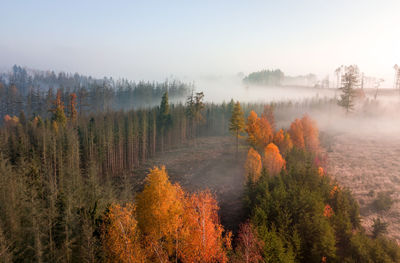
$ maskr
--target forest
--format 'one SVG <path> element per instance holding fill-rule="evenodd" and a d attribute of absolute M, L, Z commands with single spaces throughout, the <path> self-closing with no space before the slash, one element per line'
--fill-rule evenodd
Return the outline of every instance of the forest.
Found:
<path fill-rule="evenodd" d="M 62 72 L 57 74 L 53 71 L 47 71 L 31 70 L 15 65 L 10 72 L 0 73 L 0 118 L 2 119 L 6 114 L 13 115 L 18 115 L 22 111 L 29 116 L 33 115 L 44 117 L 50 117 L 49 109 L 50 109 L 57 92 L 60 90 L 63 101 L 65 105 L 70 105 L 73 97 L 76 99 L 77 110 L 79 114 L 92 112 L 127 109 L 150 108 L 159 105 L 162 95 L 168 91 L 171 102 L 179 102 L 184 101 L 189 94 L 193 92 L 193 83 L 183 83 L 176 80 L 161 82 L 147 82 L 143 81 L 135 82 L 124 79 L 115 80 L 111 78 L 96 79 L 91 77 L 80 75 L 77 73 L 73 74 Z"/>
<path fill-rule="evenodd" d="M 204 93 L 191 91 L 192 86 L 177 82 L 156 84 L 128 84 L 128 88 L 96 86 L 95 82 L 88 81 L 86 101 L 80 98 L 82 86 L 74 86 L 87 78 L 60 75 L 56 78 L 35 75 L 32 86 L 24 86 L 31 81 L 23 69 L 15 67 L 14 79 L 3 79 L 0 91 L 18 96 L 2 96 L 2 124 L 0 129 L 0 258 L 2 262 L 341 262 L 400 262 L 400 250 L 396 242 L 385 235 L 386 223 L 376 220 L 371 234 L 360 223 L 359 205 L 348 188 L 341 185 L 327 172 L 328 162 L 318 124 L 306 112 L 327 110 L 337 103 L 336 99 L 316 98 L 300 102 L 246 103 L 232 100 L 228 103 L 215 104 L 204 102 Z M 229 139 L 233 161 L 243 168 L 243 194 L 238 205 L 242 208 L 232 224 L 223 225 L 226 220 L 220 212 L 220 197 L 208 187 L 195 190 L 185 188 L 180 181 L 169 175 L 169 166 L 159 165 L 143 172 L 143 167 L 154 158 L 162 156 L 172 150 L 187 147 L 195 154 L 204 138 Z M 354 106 L 352 85 L 354 68 L 349 66 L 343 78 L 343 92 L 339 105 L 350 112 Z M 32 91 L 41 89 L 39 83 L 60 83 L 51 96 L 52 86 L 46 91 L 40 91 L 35 99 L 29 95 Z M 155 107 L 135 105 L 135 95 L 140 102 L 148 98 L 159 103 Z M 184 102 L 170 102 L 169 95 L 184 96 Z M 111 100 L 109 106 L 104 107 L 106 98 Z M 118 107 L 121 99 L 127 100 L 122 106 Z"/>
<path fill-rule="evenodd" d="M 243 79 L 243 82 L 249 84 L 253 84 L 271 86 L 280 86 L 285 76 L 283 72 L 279 69 L 275 69 L 277 70 L 264 70 L 256 72 L 251 73 Z"/>

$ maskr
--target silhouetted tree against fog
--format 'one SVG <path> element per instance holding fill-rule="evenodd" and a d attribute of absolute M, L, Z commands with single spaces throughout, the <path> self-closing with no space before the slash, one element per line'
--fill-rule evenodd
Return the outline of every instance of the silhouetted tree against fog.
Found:
<path fill-rule="evenodd" d="M 341 87 L 339 86 L 340 84 L 341 71 L 342 67 L 343 66 L 339 67 L 335 70 L 336 79 L 337 77 L 336 84 L 336 85 L 338 89 Z"/>
<path fill-rule="evenodd" d="M 394 88 L 399 90 L 400 93 L 400 67 L 396 64 L 394 65 L 395 75 Z"/>
<path fill-rule="evenodd" d="M 344 72 L 344 73 L 341 78 L 341 85 L 340 89 L 342 93 L 338 102 L 338 104 L 344 108 L 345 108 L 346 112 L 347 113 L 354 109 L 355 88 L 356 89 L 359 85 L 359 70 L 357 66 L 356 65 L 352 65 L 345 67 Z"/>
<path fill-rule="evenodd" d="M 232 115 L 230 121 L 229 129 L 231 133 L 235 136 L 236 140 L 236 155 L 238 152 L 238 140 L 241 132 L 243 132 L 245 127 L 244 114 L 241 108 L 239 101 L 237 101 L 234 106 L 232 113 Z"/>
<path fill-rule="evenodd" d="M 164 145 L 164 136 L 166 132 L 168 132 L 169 129 L 172 123 L 172 120 L 169 108 L 168 93 L 169 92 L 165 92 L 162 97 L 161 104 L 159 109 L 158 118 L 158 128 L 161 134 L 161 150 L 163 153 Z"/>
<path fill-rule="evenodd" d="M 199 92 L 194 95 L 193 93 L 187 98 L 186 107 L 186 115 L 189 122 L 189 136 L 196 138 L 197 130 L 198 125 L 204 121 L 204 117 L 202 114 L 203 109 L 204 111 L 205 106 L 203 101 L 204 97 L 204 93 L 203 92 Z"/>

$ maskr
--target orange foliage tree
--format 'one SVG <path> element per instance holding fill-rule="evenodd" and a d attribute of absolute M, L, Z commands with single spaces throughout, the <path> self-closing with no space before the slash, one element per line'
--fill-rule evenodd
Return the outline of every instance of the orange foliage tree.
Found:
<path fill-rule="evenodd" d="M 253 183 L 257 181 L 261 173 L 262 167 L 261 157 L 259 153 L 251 147 L 248 152 L 246 161 L 245 165 L 247 180 L 253 182 Z"/>
<path fill-rule="evenodd" d="M 282 146 L 285 136 L 283 129 L 281 129 L 275 133 L 274 136 L 273 143 L 278 146 L 279 149 L 281 144 Z"/>
<path fill-rule="evenodd" d="M 146 242 L 146 246 L 149 248 L 152 259 L 161 262 L 166 262 L 170 256 L 177 252 L 176 245 L 177 247 L 179 236 L 179 231 L 182 227 L 182 220 L 184 212 L 183 193 L 179 185 L 172 185 L 169 180 L 164 165 L 159 170 L 158 166 L 151 170 L 146 179 L 146 184 L 143 191 L 137 195 L 136 201 L 137 205 L 137 216 L 139 228 L 143 234 Z"/>
<path fill-rule="evenodd" d="M 180 246 L 179 253 L 179 257 L 182 262 L 202 262 L 206 263 L 211 262 L 228 262 L 227 251 L 230 247 L 230 233 L 227 234 L 226 238 L 223 237 L 223 226 L 219 223 L 218 214 L 219 208 L 215 199 L 209 191 L 202 191 L 204 192 L 194 193 L 186 199 L 185 206 L 184 228 L 182 230 L 182 235 L 183 239 Z"/>
<path fill-rule="evenodd" d="M 285 131 L 282 129 L 279 130 L 279 131 L 275 133 L 273 141 L 274 144 L 277 145 L 281 153 L 284 155 L 288 152 L 293 148 L 293 144 L 289 134 Z"/>
<path fill-rule="evenodd" d="M 282 157 L 277 146 L 275 144 L 271 143 L 265 148 L 263 162 L 264 167 L 269 174 L 272 175 L 278 175 L 285 166 L 285 161 Z"/>
<path fill-rule="evenodd" d="M 257 138 L 258 142 L 258 146 L 261 148 L 263 148 L 269 144 L 273 139 L 273 130 L 269 122 L 266 118 L 262 117 L 258 119 L 259 129 L 259 133 Z"/>
<path fill-rule="evenodd" d="M 300 149 L 304 149 L 305 147 L 304 137 L 303 128 L 301 120 L 297 119 L 296 119 L 291 123 L 289 131 L 290 137 L 294 146 Z"/>
<path fill-rule="evenodd" d="M 329 218 L 334 214 L 333 210 L 329 204 L 326 204 L 324 208 L 324 216 L 328 218 Z"/>
<path fill-rule="evenodd" d="M 253 225 L 249 221 L 240 225 L 240 229 L 238 235 L 237 241 L 237 245 L 235 249 L 235 254 L 232 262 L 237 262 L 253 263 L 264 262 L 263 257 L 263 252 L 264 242 L 259 239 L 257 231 Z"/>
<path fill-rule="evenodd" d="M 247 119 L 246 127 L 245 129 L 248 134 L 248 142 L 254 147 L 258 149 L 262 149 L 270 143 L 273 139 L 273 130 L 267 118 L 263 117 L 259 118 L 257 114 L 253 111 L 251 111 Z"/>
<path fill-rule="evenodd" d="M 19 118 L 16 116 L 11 117 L 11 116 L 7 114 L 7 115 L 4 116 L 4 122 L 6 126 L 16 126 L 19 122 Z"/>
<path fill-rule="evenodd" d="M 103 226 L 103 232 L 102 237 L 104 250 L 108 261 L 111 262 L 128 262 L 137 263 L 146 261 L 146 255 L 141 242 L 137 227 L 137 222 L 134 217 L 135 209 L 134 204 L 128 204 L 125 208 L 117 204 L 111 206 L 107 214 L 106 214 Z"/>
<path fill-rule="evenodd" d="M 304 115 L 302 119 L 296 119 L 292 123 L 290 127 L 289 132 L 291 138 L 294 146 L 300 149 L 305 149 L 311 152 L 317 152 L 319 148 L 318 128 L 317 128 L 316 124 L 308 115 Z"/>
<path fill-rule="evenodd" d="M 258 117 L 256 113 L 253 111 L 251 111 L 247 119 L 245 130 L 246 131 L 248 135 L 248 140 L 247 138 L 248 143 L 255 147 L 257 144 L 257 137 L 259 133 Z"/>
<path fill-rule="evenodd" d="M 318 168 L 318 173 L 320 177 L 323 177 L 325 174 L 324 169 L 321 167 Z"/>
<path fill-rule="evenodd" d="M 302 119 L 301 120 L 303 131 L 304 141 L 305 147 L 308 151 L 313 152 L 317 152 L 319 147 L 319 137 L 318 139 L 319 134 L 317 126 L 315 122 L 308 115 L 304 115 Z"/>

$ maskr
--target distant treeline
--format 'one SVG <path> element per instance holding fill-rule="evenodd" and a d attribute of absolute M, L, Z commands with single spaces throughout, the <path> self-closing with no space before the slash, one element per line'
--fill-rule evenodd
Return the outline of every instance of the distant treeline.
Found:
<path fill-rule="evenodd" d="M 24 68 L 18 66 L 14 66 L 11 72 L 0 74 L 0 118 L 2 119 L 6 114 L 13 115 L 17 115 L 23 110 L 28 117 L 35 115 L 39 115 L 43 117 L 49 116 L 47 110 L 55 98 L 56 91 L 60 89 L 64 103 L 68 105 L 71 93 L 75 93 L 77 97 L 77 106 L 79 113 L 96 112 L 110 110 L 148 108 L 159 104 L 162 95 L 168 90 L 170 101 L 181 101 L 185 98 L 192 92 L 194 88 L 193 84 L 180 82 L 176 80 L 172 81 L 166 81 L 161 83 L 155 82 L 134 82 L 123 79 L 115 81 L 111 78 L 97 79 L 77 74 L 69 74 L 61 72 L 56 75 L 53 71 L 44 72 L 42 71 L 28 71 Z"/>
<path fill-rule="evenodd" d="M 279 69 L 274 70 L 263 70 L 256 72 L 251 73 L 243 79 L 244 84 L 249 84 L 267 86 L 280 86 L 284 85 L 293 86 L 305 86 L 312 87 L 318 84 L 324 87 L 329 85 L 329 80 L 324 80 L 325 82 L 328 81 L 328 84 L 323 82 L 318 83 L 316 75 L 311 73 L 306 75 L 292 76 L 287 76 Z"/>
<path fill-rule="evenodd" d="M 277 70 L 264 70 L 256 72 L 251 73 L 243 79 L 244 83 L 261 85 L 274 86 L 279 86 L 281 85 L 284 78 L 284 73 L 279 69 L 275 69 Z"/>

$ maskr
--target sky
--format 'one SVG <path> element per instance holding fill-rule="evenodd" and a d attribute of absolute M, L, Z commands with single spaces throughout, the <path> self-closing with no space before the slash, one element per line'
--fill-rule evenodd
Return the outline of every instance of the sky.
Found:
<path fill-rule="evenodd" d="M 115 78 L 124 77 L 133 80 L 161 80 L 173 76 L 181 79 L 213 76 L 232 75 L 267 69 L 279 68 L 289 75 L 298 75 L 312 72 L 322 77 L 333 72 L 340 65 L 358 64 L 361 70 L 367 75 L 383 77 L 387 85 L 392 85 L 394 74 L 393 66 L 400 63 L 400 1 L 340 0 L 326 0 L 236 1 L 188 1 L 117 1 L 99 0 L 95 1 L 13 0 L 0 0 L 0 69 L 8 69 L 15 64 L 35 69 L 77 72 L 96 77 L 111 76 Z"/>

